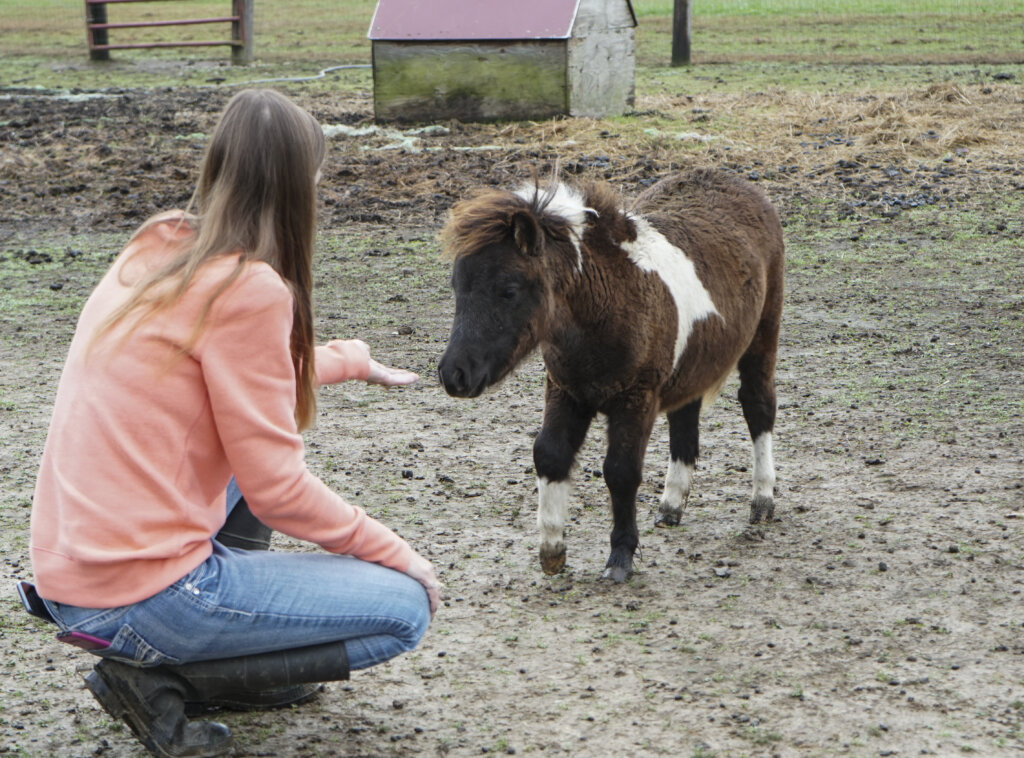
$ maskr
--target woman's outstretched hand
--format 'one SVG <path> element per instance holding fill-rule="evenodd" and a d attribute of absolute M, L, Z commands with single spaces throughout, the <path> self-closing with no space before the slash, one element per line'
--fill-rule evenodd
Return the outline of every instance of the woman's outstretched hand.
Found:
<path fill-rule="evenodd" d="M 388 367 L 381 364 L 372 358 L 369 360 L 370 368 L 370 373 L 366 380 L 368 383 L 381 385 L 386 387 L 407 385 L 417 381 L 419 377 L 416 373 L 403 369 Z"/>
<path fill-rule="evenodd" d="M 333 340 L 316 348 L 316 360 L 317 382 L 320 386 L 334 384 L 352 379 L 363 378 L 369 383 L 386 387 L 406 385 L 413 383 L 419 378 L 414 372 L 385 366 L 370 358 L 370 348 L 364 341 L 357 339 Z"/>

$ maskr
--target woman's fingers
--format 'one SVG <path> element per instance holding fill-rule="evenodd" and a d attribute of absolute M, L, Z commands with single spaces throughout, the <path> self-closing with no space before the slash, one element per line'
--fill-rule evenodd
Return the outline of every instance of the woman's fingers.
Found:
<path fill-rule="evenodd" d="M 385 366 L 370 358 L 370 372 L 367 378 L 367 382 L 374 384 L 378 384 L 386 387 L 407 385 L 417 381 L 419 377 L 416 373 L 403 369 L 394 368 Z"/>

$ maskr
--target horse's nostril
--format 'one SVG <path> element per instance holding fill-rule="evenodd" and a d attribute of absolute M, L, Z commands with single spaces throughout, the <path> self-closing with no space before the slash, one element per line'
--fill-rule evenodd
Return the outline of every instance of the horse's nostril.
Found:
<path fill-rule="evenodd" d="M 447 391 L 451 394 L 461 396 L 467 392 L 468 384 L 465 372 L 460 368 L 455 368 L 451 371 L 445 386 Z"/>
<path fill-rule="evenodd" d="M 461 390 L 466 389 L 466 376 L 464 370 L 457 368 L 453 371 L 452 378 L 452 382 L 453 386 Z"/>
<path fill-rule="evenodd" d="M 466 372 L 461 367 L 446 365 L 444 361 L 439 365 L 438 372 L 439 379 L 446 392 L 452 395 L 460 395 L 465 393 L 467 386 Z"/>

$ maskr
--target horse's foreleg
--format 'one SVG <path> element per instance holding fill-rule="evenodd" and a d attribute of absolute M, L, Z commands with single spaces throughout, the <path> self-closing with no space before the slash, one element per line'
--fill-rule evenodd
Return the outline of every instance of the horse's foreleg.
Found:
<path fill-rule="evenodd" d="M 611 551 L 602 577 L 619 582 L 627 580 L 632 572 L 633 557 L 639 543 L 636 521 L 636 496 L 641 481 L 645 451 L 657 412 L 656 402 L 653 396 L 625 404 L 622 408 L 608 412 L 608 448 L 603 467 L 605 481 L 611 495 L 613 526 L 610 540 Z"/>
<path fill-rule="evenodd" d="M 772 435 L 776 413 L 776 396 L 774 382 L 775 351 L 773 342 L 771 349 L 764 352 L 753 352 L 749 350 L 740 360 L 738 366 L 741 384 L 738 395 L 753 445 L 753 489 L 749 520 L 751 524 L 773 521 L 774 513 L 774 487 L 776 479 L 772 445 Z"/>
<path fill-rule="evenodd" d="M 670 451 L 670 462 L 658 515 L 655 526 L 674 526 L 679 524 L 682 512 L 686 505 L 690 494 L 695 467 L 699 452 L 699 423 L 701 398 L 667 414 L 669 425 Z"/>
<path fill-rule="evenodd" d="M 594 416 L 594 411 L 585 408 L 548 381 L 546 387 L 545 411 L 543 425 L 535 441 L 533 453 L 538 482 L 538 505 L 537 522 L 541 534 L 540 559 L 542 570 L 549 575 L 560 572 L 564 568 L 566 552 L 563 529 L 568 518 L 569 477 L 574 460 Z"/>

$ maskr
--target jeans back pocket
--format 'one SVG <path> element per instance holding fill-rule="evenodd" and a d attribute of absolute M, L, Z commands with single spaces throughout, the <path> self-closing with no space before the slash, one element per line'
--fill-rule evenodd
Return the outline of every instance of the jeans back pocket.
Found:
<path fill-rule="evenodd" d="M 123 624 L 114 636 L 108 648 L 101 653 L 102 657 L 109 658 L 140 667 L 146 667 L 164 664 L 178 664 L 180 660 L 166 654 L 150 644 L 128 624 Z"/>

